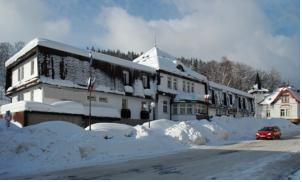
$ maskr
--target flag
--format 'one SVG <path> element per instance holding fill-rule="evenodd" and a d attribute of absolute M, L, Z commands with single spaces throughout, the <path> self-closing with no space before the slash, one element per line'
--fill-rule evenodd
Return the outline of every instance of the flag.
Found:
<path fill-rule="evenodd" d="M 92 52 L 89 52 L 90 62 L 90 67 L 92 65 L 93 61 Z"/>
<path fill-rule="evenodd" d="M 95 89 L 95 77 L 93 80 L 90 76 L 87 82 L 89 92 L 90 91 Z"/>

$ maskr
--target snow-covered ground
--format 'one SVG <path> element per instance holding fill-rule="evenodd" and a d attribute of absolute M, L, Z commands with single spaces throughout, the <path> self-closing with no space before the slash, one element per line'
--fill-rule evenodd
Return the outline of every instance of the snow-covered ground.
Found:
<path fill-rule="evenodd" d="M 214 117 L 210 122 L 206 120 L 200 120 L 182 121 L 176 122 L 164 119 L 152 121 L 149 129 L 147 123 L 133 127 L 121 124 L 109 123 L 99 123 L 91 126 L 92 131 L 67 122 L 59 121 L 52 121 L 21 128 L 12 123 L 11 127 L 7 129 L 4 120 L 0 121 L 0 163 L 0 176 L 12 176 L 49 171 L 99 164 L 111 163 L 124 160 L 142 158 L 170 153 L 183 150 L 202 145 L 216 146 L 232 142 L 254 139 L 256 131 L 266 125 L 278 125 L 281 129 L 283 136 L 287 136 L 294 135 L 299 133 L 299 126 L 292 124 L 286 120 L 279 119 L 265 120 L 267 119 L 244 118 L 239 119 L 223 117 Z"/>

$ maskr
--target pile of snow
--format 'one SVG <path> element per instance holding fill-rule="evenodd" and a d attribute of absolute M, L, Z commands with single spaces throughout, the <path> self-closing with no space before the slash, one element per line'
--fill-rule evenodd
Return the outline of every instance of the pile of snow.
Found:
<path fill-rule="evenodd" d="M 125 92 L 129 93 L 133 93 L 133 87 L 131 86 L 126 85 L 125 87 L 124 85 L 124 88 Z"/>
<path fill-rule="evenodd" d="M 164 119 L 152 121 L 149 129 L 149 123 L 145 123 L 134 127 L 122 124 L 112 123 L 99 123 L 91 125 L 92 131 L 89 131 L 89 127 L 85 129 L 71 123 L 60 121 L 50 121 L 22 128 L 14 127 L 16 129 L 7 129 L 4 121 L 0 121 L 0 146 L 6 146 L 0 148 L 0 176 L 5 177 L 46 171 L 59 170 L 84 166 L 109 163 L 125 160 L 141 158 L 160 155 L 188 149 L 198 145 L 219 145 L 231 142 L 254 139 L 256 131 L 264 126 L 271 125 L 276 125 L 280 127 L 283 136 L 295 135 L 299 133 L 299 126 L 293 124 L 283 119 L 273 119 L 269 120 L 265 119 L 245 118 L 214 117 L 210 122 L 206 120 L 200 120 L 182 121 L 176 122 Z"/>
<path fill-rule="evenodd" d="M 128 125 L 123 124 L 111 123 L 97 123 L 91 125 L 91 130 L 100 132 L 105 139 L 110 139 L 114 138 L 133 137 L 136 135 L 136 130 L 132 127 Z M 84 130 L 89 130 L 90 127 L 89 126 Z"/>
<path fill-rule="evenodd" d="M 178 123 L 180 124 L 174 125 L 166 130 L 165 134 L 172 137 L 177 139 L 183 143 L 188 144 L 188 143 L 192 144 L 201 145 L 206 143 L 206 141 L 205 139 L 200 132 L 193 127 L 188 123 L 184 122 L 183 122 Z"/>

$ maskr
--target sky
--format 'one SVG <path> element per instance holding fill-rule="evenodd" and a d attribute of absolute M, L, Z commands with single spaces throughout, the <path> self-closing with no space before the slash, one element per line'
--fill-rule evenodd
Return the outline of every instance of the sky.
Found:
<path fill-rule="evenodd" d="M 82 48 L 92 46 L 102 49 L 117 49 L 125 51 L 145 52 L 153 47 L 156 38 L 156 46 L 176 57 L 182 56 L 199 58 L 205 61 L 218 60 L 225 56 L 234 61 L 244 63 L 258 69 L 267 70 L 276 69 L 281 75 L 283 80 L 288 81 L 296 87 L 300 87 L 300 4 L 299 0 L 163 0 L 41 0 L 0 0 L 0 42 L 11 42 L 22 41 L 27 42 L 36 37 L 42 37 L 73 45 Z"/>

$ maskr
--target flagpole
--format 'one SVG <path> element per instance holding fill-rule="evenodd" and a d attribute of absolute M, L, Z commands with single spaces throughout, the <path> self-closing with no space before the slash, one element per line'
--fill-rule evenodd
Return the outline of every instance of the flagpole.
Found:
<path fill-rule="evenodd" d="M 91 90 L 92 90 L 91 86 L 92 78 L 91 79 L 92 75 L 91 71 L 92 61 L 92 54 L 90 51 L 90 59 L 89 72 L 89 76 L 90 82 L 88 87 L 89 95 L 89 131 L 91 131 Z"/>

